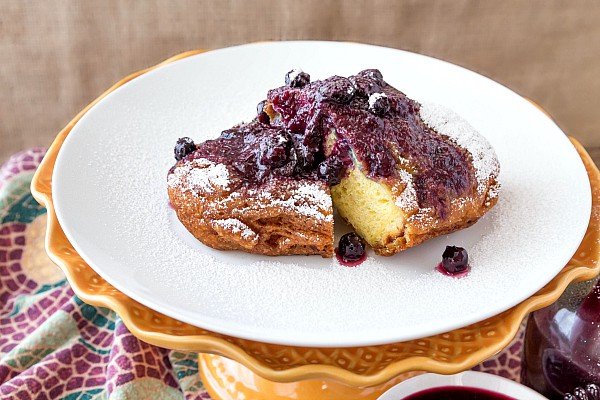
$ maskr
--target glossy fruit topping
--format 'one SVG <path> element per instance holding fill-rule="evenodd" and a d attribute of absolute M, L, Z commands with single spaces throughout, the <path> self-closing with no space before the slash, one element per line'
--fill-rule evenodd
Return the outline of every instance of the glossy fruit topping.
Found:
<path fill-rule="evenodd" d="M 194 141 L 188 137 L 179 138 L 174 148 L 175 159 L 179 161 L 187 155 L 193 152 L 196 148 Z"/>
<path fill-rule="evenodd" d="M 420 105 L 386 83 L 378 69 L 368 69 L 348 78 L 337 76 L 311 82 L 309 75 L 299 70 L 292 70 L 285 76 L 289 84 L 269 91 L 266 100 L 257 105 L 257 116 L 253 121 L 223 131 L 218 139 L 196 146 L 196 156 L 232 166 L 237 177 L 246 185 L 263 184 L 271 175 L 293 179 L 312 179 L 326 182 L 331 186 L 336 185 L 344 175 L 356 165 L 360 165 L 368 177 L 374 179 L 399 178 L 399 163 L 410 162 L 418 206 L 433 208 L 441 219 L 446 218 L 449 201 L 453 196 L 465 194 L 477 182 L 466 150 L 449 142 L 424 124 L 419 115 Z M 177 158 L 195 149 L 190 139 L 191 144 L 176 151 Z"/>
<path fill-rule="evenodd" d="M 323 82 L 319 89 L 319 99 L 325 101 L 330 101 L 341 104 L 349 104 L 355 95 L 356 89 L 350 80 L 346 78 L 338 76 L 334 76 Z"/>
<path fill-rule="evenodd" d="M 409 163 L 413 168 L 412 177 L 419 207 L 432 207 L 441 220 L 447 217 L 451 198 L 466 194 L 477 183 L 473 167 L 469 162 L 468 152 L 427 127 L 420 118 L 420 105 L 386 83 L 378 70 L 368 69 L 348 78 L 334 76 L 321 80 L 316 80 L 301 88 L 281 87 L 268 91 L 267 102 L 280 117 L 270 123 L 292 132 L 298 156 L 297 170 L 306 171 L 319 168 L 322 161 L 328 158 L 329 154 L 323 154 L 324 145 L 331 131 L 335 132 L 337 143 L 344 139 L 347 146 L 341 153 L 344 166 L 342 176 L 356 163 L 361 163 L 365 173 L 371 179 L 399 178 L 399 163 Z M 377 93 L 385 94 L 387 100 L 377 100 L 369 110 L 369 98 Z M 319 178 L 327 175 L 322 173 Z"/>
<path fill-rule="evenodd" d="M 444 270 L 451 274 L 459 273 L 465 271 L 468 267 L 468 253 L 464 248 L 455 246 L 446 246 L 446 248 L 442 255 L 442 266 Z"/>
<path fill-rule="evenodd" d="M 334 186 L 340 183 L 342 177 L 343 171 L 344 166 L 342 160 L 336 156 L 332 156 L 326 160 L 321 162 L 318 167 L 317 173 L 320 178 L 327 182 L 329 186 Z"/>
<path fill-rule="evenodd" d="M 290 71 L 286 73 L 285 80 L 286 85 L 295 88 L 300 88 L 310 83 L 310 75 L 301 70 L 302 69 L 297 68 Z"/>
<path fill-rule="evenodd" d="M 358 261 L 364 256 L 366 247 L 363 239 L 359 237 L 356 233 L 352 232 L 344 235 L 340 238 L 339 244 L 337 252 L 343 262 L 353 262 Z"/>

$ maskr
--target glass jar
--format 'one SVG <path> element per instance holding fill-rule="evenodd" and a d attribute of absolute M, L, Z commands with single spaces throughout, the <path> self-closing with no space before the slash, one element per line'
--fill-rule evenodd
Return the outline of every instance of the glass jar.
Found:
<path fill-rule="evenodd" d="M 524 342 L 521 377 L 523 383 L 551 399 L 561 399 L 593 400 L 600 399 L 600 393 L 597 385 L 600 385 L 600 282 L 597 277 L 589 281 L 571 284 L 557 302 L 548 307 L 531 313 L 528 319 Z"/>

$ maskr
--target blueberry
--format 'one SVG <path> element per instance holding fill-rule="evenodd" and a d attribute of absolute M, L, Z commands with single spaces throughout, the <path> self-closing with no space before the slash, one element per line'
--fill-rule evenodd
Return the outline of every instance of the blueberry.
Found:
<path fill-rule="evenodd" d="M 295 88 L 300 88 L 305 86 L 310 83 L 310 75 L 304 72 L 300 68 L 294 69 L 286 73 L 285 80 L 286 85 Z"/>
<path fill-rule="evenodd" d="M 356 92 L 356 89 L 349 79 L 338 76 L 334 76 L 324 81 L 319 90 L 319 95 L 322 100 L 336 102 L 342 104 L 347 104 L 351 102 Z"/>
<path fill-rule="evenodd" d="M 390 108 L 390 104 L 389 99 L 384 93 L 375 93 L 369 96 L 369 111 L 374 114 L 379 116 L 383 115 L 388 112 Z"/>
<path fill-rule="evenodd" d="M 176 160 L 180 160 L 197 149 L 192 139 L 188 137 L 184 137 L 179 139 L 178 140 L 174 148 L 174 154 Z"/>
<path fill-rule="evenodd" d="M 464 248 L 455 246 L 446 246 L 446 248 L 442 255 L 442 265 L 445 270 L 449 273 L 457 273 L 465 271 L 468 267 L 468 256 L 467 252 Z"/>
<path fill-rule="evenodd" d="M 374 80 L 363 77 L 357 76 L 351 76 L 349 79 L 354 86 L 355 86 L 357 95 L 365 97 L 369 97 L 371 94 L 382 91 L 382 87 L 376 82 Z"/>
<path fill-rule="evenodd" d="M 346 234 L 341 237 L 339 242 L 338 249 L 338 253 L 341 258 L 343 262 L 353 262 L 358 261 L 364 256 L 366 247 L 364 241 L 356 233 L 352 232 Z"/>
<path fill-rule="evenodd" d="M 576 398 L 576 397 L 569 393 L 566 393 L 563 398 L 563 400 L 580 400 Z"/>
<path fill-rule="evenodd" d="M 318 139 L 318 137 L 315 138 L 307 137 L 302 138 L 300 135 L 296 135 L 296 139 L 294 145 L 296 152 L 298 161 L 297 165 L 297 169 L 301 172 L 305 172 L 311 170 L 318 160 L 316 160 L 320 150 Z"/>
<path fill-rule="evenodd" d="M 383 86 L 385 83 L 383 79 L 383 77 L 381 73 L 378 69 L 367 69 L 358 73 L 357 75 L 361 77 L 367 78 L 376 82 L 378 85 Z"/>
<path fill-rule="evenodd" d="M 221 132 L 220 137 L 220 138 L 229 140 L 230 139 L 234 138 L 239 132 L 239 130 L 237 129 L 231 128 L 233 129 L 228 129 Z"/>
<path fill-rule="evenodd" d="M 268 114 L 264 111 L 265 104 L 266 102 L 265 101 L 261 101 L 257 106 L 257 117 L 259 121 L 260 122 L 267 125 L 270 125 L 270 118 Z"/>
<path fill-rule="evenodd" d="M 259 148 L 259 154 L 258 161 L 260 165 L 276 168 L 281 167 L 287 163 L 292 146 L 291 137 L 283 131 L 280 131 L 273 135 L 266 136 L 260 141 Z"/>
<path fill-rule="evenodd" d="M 339 157 L 330 157 L 329 159 L 324 161 L 319 164 L 317 171 L 318 176 L 323 179 L 327 182 L 329 186 L 334 186 L 340 183 L 342 177 L 343 167 L 343 163 Z"/>

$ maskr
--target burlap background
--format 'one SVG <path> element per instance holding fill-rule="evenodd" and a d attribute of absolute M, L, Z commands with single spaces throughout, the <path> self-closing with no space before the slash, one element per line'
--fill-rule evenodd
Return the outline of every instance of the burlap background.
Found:
<path fill-rule="evenodd" d="M 600 1 L 471 1 L 467 0 L 371 1 L 314 0 L 306 1 L 124 1 L 114 0 L 92 1 L 38 1 L 0 0 L 0 163 L 12 152 L 31 146 L 48 146 L 56 133 L 85 105 L 123 76 L 185 50 L 215 48 L 261 40 L 306 39 L 359 41 L 404 49 L 429 55 L 461 65 L 486 75 L 536 101 L 552 115 L 566 132 L 580 139 L 599 161 L 600 136 Z"/>

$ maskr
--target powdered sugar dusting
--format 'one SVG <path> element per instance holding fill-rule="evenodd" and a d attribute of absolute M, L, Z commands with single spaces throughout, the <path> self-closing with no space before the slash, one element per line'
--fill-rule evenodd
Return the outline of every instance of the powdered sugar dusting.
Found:
<path fill-rule="evenodd" d="M 217 164 L 209 160 L 203 158 L 199 158 L 183 163 L 175 168 L 174 172 L 168 176 L 168 185 L 172 187 L 179 186 L 183 192 L 191 191 L 195 195 L 198 189 L 208 193 L 212 192 L 216 188 L 224 189 L 228 188 L 229 182 L 229 173 L 226 166 L 222 164 Z"/>
<path fill-rule="evenodd" d="M 230 219 L 219 220 L 213 221 L 214 224 L 230 231 L 235 234 L 237 233 L 241 233 L 242 238 L 249 240 L 256 240 L 258 236 L 256 233 L 245 224 L 239 220 L 234 218 L 228 218 Z"/>
<path fill-rule="evenodd" d="M 377 101 L 378 100 L 382 98 L 386 98 L 387 96 L 386 94 L 382 93 L 374 93 L 370 95 L 368 99 L 368 104 L 370 109 L 374 107 L 374 105 Z"/>
<path fill-rule="evenodd" d="M 415 209 L 418 208 L 418 204 L 416 191 L 414 185 L 412 175 L 407 171 L 402 168 L 399 172 L 399 177 L 405 188 L 401 194 L 396 198 L 395 204 L 399 207 L 405 210 Z"/>
<path fill-rule="evenodd" d="M 448 137 L 458 145 L 466 150 L 471 154 L 478 184 L 478 192 L 483 193 L 486 191 L 490 177 L 496 177 L 499 172 L 499 165 L 495 151 L 487 140 L 481 135 L 465 120 L 453 111 L 441 105 L 432 103 L 423 103 L 420 108 L 420 116 L 424 123 L 439 133 Z"/>
<path fill-rule="evenodd" d="M 297 67 L 289 71 L 288 74 L 290 82 L 293 82 L 303 71 L 301 68 Z"/>
<path fill-rule="evenodd" d="M 301 182 L 298 187 L 292 186 L 289 190 L 289 197 L 285 199 L 273 196 L 268 190 L 262 189 L 248 189 L 246 195 L 258 199 L 252 206 L 261 208 L 274 207 L 279 207 L 287 212 L 301 215 L 315 219 L 329 222 L 333 221 L 332 208 L 332 199 L 319 183 L 315 182 Z M 235 198 L 241 196 L 240 192 L 234 192 L 228 197 Z"/>

